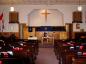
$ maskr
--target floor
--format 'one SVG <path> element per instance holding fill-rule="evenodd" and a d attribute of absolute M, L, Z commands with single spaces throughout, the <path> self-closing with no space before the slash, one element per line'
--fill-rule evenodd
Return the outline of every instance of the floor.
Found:
<path fill-rule="evenodd" d="M 53 50 L 53 48 L 39 48 L 39 53 L 37 57 L 36 64 L 58 64 L 58 60 L 57 60 Z"/>

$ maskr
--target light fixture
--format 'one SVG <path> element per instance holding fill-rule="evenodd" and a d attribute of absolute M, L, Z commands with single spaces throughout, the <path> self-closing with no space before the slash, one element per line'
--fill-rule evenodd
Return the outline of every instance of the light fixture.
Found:
<path fill-rule="evenodd" d="M 10 7 L 10 11 L 13 12 L 14 11 L 14 7 Z"/>
<path fill-rule="evenodd" d="M 78 11 L 82 11 L 82 6 L 78 6 Z"/>
<path fill-rule="evenodd" d="M 77 11 L 82 11 L 82 6 L 80 4 L 80 0 L 79 0 L 79 4 L 77 8 L 79 10 Z"/>
<path fill-rule="evenodd" d="M 10 2 L 11 5 L 10 10 L 12 13 L 14 11 L 14 7 L 12 6 L 14 3 L 14 1 L 12 0 Z"/>

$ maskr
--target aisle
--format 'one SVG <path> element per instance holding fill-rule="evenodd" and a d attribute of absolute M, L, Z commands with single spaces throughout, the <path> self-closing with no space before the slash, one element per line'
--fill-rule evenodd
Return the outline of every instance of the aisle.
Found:
<path fill-rule="evenodd" d="M 55 55 L 53 51 L 53 48 L 40 48 L 39 50 L 39 54 L 36 61 L 36 64 L 58 64 L 58 60 L 57 60 Z"/>

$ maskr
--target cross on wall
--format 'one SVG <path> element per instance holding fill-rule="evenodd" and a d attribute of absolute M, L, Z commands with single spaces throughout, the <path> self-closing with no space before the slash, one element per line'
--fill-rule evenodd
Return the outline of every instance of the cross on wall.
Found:
<path fill-rule="evenodd" d="M 45 21 L 47 21 L 47 18 L 49 14 L 52 14 L 50 13 L 49 13 L 47 9 L 46 8 L 42 14 L 45 16 Z"/>

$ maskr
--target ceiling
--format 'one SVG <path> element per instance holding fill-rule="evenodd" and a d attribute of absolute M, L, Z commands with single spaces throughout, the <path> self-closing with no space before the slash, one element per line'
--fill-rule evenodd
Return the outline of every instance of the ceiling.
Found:
<path fill-rule="evenodd" d="M 44 4 L 49 5 L 53 5 L 66 4 L 71 4 L 69 5 L 73 4 L 75 5 L 79 4 L 80 1 L 80 4 L 85 5 L 86 5 L 86 0 L 0 0 L 0 5 L 4 5 L 15 4 L 22 4 L 35 5 L 46 5 Z"/>

